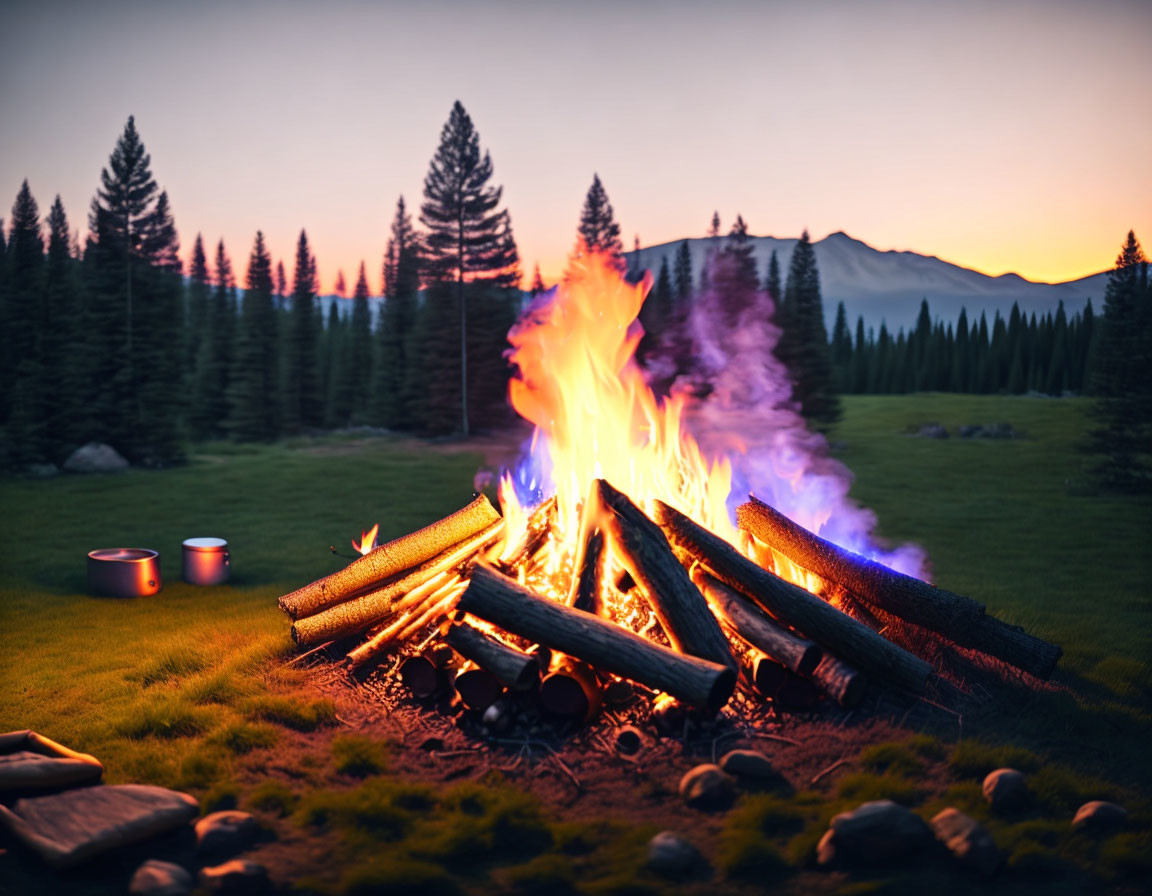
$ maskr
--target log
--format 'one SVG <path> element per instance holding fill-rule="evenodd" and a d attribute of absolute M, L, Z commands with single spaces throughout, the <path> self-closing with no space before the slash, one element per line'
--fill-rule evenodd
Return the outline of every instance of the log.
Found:
<path fill-rule="evenodd" d="M 466 507 L 426 527 L 380 546 L 334 573 L 280 598 L 278 606 L 294 619 L 309 616 L 428 561 L 476 535 L 501 519 L 485 495 L 479 495 Z"/>
<path fill-rule="evenodd" d="M 297 620 L 292 627 L 292 637 L 299 646 L 309 646 L 360 632 L 389 618 L 397 612 L 397 604 L 404 595 L 438 575 L 463 564 L 489 544 L 499 538 L 504 523 L 499 519 L 478 533 L 455 545 L 401 578 L 382 587 Z"/>
<path fill-rule="evenodd" d="M 753 498 L 737 509 L 739 524 L 758 539 L 804 568 L 845 590 L 850 597 L 912 623 L 939 633 L 959 644 L 988 654 L 1043 679 L 1050 678 L 1063 649 L 985 613 L 984 605 L 898 572 L 831 543 L 798 525 L 768 505 Z"/>
<path fill-rule="evenodd" d="M 666 648 L 594 615 L 537 595 L 486 565 L 478 565 L 472 573 L 470 585 L 460 600 L 459 609 L 486 620 L 508 631 L 584 661 L 601 671 L 613 673 L 669 694 L 693 705 L 716 711 L 726 703 L 734 690 L 736 677 L 731 668 Z"/>
<path fill-rule="evenodd" d="M 521 564 L 529 560 L 544 544 L 556 518 L 557 510 L 557 497 L 553 495 L 540 504 L 528 518 L 523 531 L 515 542 L 507 546 L 496 563 L 497 567 L 510 574 L 514 574 Z"/>
<path fill-rule="evenodd" d="M 579 544 L 577 556 L 574 561 L 575 573 L 567 600 L 568 605 L 596 615 L 604 615 L 601 594 L 605 558 L 604 547 L 605 543 L 602 531 L 594 525 L 589 525 Z"/>
<path fill-rule="evenodd" d="M 407 594 L 402 602 L 393 609 L 395 616 L 389 624 L 373 629 L 369 639 L 347 654 L 345 663 L 352 668 L 357 668 L 387 649 L 398 641 L 402 641 L 408 627 L 425 613 L 428 607 L 436 605 L 461 580 L 458 574 L 445 570 Z"/>
<path fill-rule="evenodd" d="M 865 677 L 846 663 L 830 655 L 825 654 L 811 676 L 811 680 L 826 694 L 837 702 L 842 707 L 850 709 L 859 705 L 868 689 Z"/>
<path fill-rule="evenodd" d="M 833 544 L 797 524 L 770 506 L 753 497 L 737 508 L 737 523 L 770 548 L 821 578 L 839 585 L 866 602 L 900 618 L 940 633 L 949 634 L 973 625 L 984 615 L 985 606 L 973 600 L 933 586 Z"/>
<path fill-rule="evenodd" d="M 820 647 L 812 641 L 801 638 L 782 628 L 766 613 L 744 596 L 716 579 L 698 566 L 691 573 L 692 580 L 708 600 L 713 612 L 724 627 L 740 639 L 800 675 L 808 676 L 815 670 L 823 655 Z"/>
<path fill-rule="evenodd" d="M 679 651 L 736 669 L 737 665 L 726 637 L 706 601 L 674 554 L 661 530 L 623 494 L 601 479 L 596 481 L 594 492 L 597 497 L 599 518 L 616 548 L 622 562 L 643 591 L 670 642 Z"/>
<path fill-rule="evenodd" d="M 759 693 L 770 698 L 774 698 L 781 685 L 785 682 L 789 674 L 789 670 L 775 659 L 759 651 L 754 651 L 751 655 L 745 671 L 748 678 Z"/>
<path fill-rule="evenodd" d="M 462 704 L 468 709 L 482 711 L 492 705 L 504 692 L 504 688 L 496 677 L 489 671 L 472 662 L 467 662 L 454 677 L 453 686 Z"/>
<path fill-rule="evenodd" d="M 445 690 L 448 685 L 450 673 L 455 670 L 456 662 L 452 651 L 441 644 L 419 654 L 405 658 L 398 669 L 401 680 L 413 696 L 422 700 L 437 696 Z"/>
<path fill-rule="evenodd" d="M 550 714 L 587 723 L 593 719 L 603 705 L 602 689 L 592 668 L 585 663 L 565 656 L 558 658 L 540 684 L 539 697 L 541 707 Z"/>
<path fill-rule="evenodd" d="M 466 622 L 457 621 L 446 624 L 444 632 L 444 642 L 453 648 L 456 652 L 492 673 L 501 684 L 510 689 L 520 691 L 530 690 L 538 682 L 539 668 L 537 657 L 500 642 Z"/>
<path fill-rule="evenodd" d="M 668 505 L 657 500 L 655 507 L 656 518 L 671 542 L 688 562 L 697 561 L 714 577 L 750 598 L 773 617 L 859 668 L 902 687 L 915 691 L 921 691 L 932 672 L 931 666 L 807 591 L 766 571 L 742 555 L 729 544 Z"/>

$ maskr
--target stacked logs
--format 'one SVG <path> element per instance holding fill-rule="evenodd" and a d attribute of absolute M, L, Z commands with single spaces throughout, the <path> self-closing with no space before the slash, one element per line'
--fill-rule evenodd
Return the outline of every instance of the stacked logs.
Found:
<path fill-rule="evenodd" d="M 342 570 L 281 598 L 279 606 L 293 618 L 292 636 L 301 647 L 353 642 L 344 662 L 354 669 L 391 652 L 405 653 L 397 668 L 405 687 L 419 699 L 450 693 L 466 707 L 484 711 L 507 693 L 534 693 L 543 710 L 586 721 L 597 713 L 604 689 L 624 679 L 669 696 L 685 706 L 715 714 L 727 703 L 738 683 L 786 708 L 807 706 L 823 695 L 845 707 L 857 706 L 872 685 L 912 693 L 923 691 L 934 669 L 925 661 L 826 600 L 776 575 L 775 564 L 782 560 L 818 578 L 833 594 L 925 629 L 1046 679 L 1053 670 L 1061 649 L 987 615 L 981 604 L 899 573 L 825 541 L 754 498 L 738 509 L 738 522 L 754 560 L 668 504 L 655 500 L 651 517 L 605 480 L 596 480 L 583 505 L 575 554 L 562 600 L 544 596 L 523 584 L 555 529 L 557 500 L 543 501 L 518 533 L 505 533 L 503 519 L 484 496 L 443 520 L 371 551 Z M 615 621 L 604 598 L 616 591 L 647 604 L 661 634 L 648 638 Z"/>

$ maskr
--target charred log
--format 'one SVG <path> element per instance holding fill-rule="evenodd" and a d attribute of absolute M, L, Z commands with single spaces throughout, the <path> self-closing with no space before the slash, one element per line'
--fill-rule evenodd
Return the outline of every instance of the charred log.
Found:
<path fill-rule="evenodd" d="M 513 575 L 518 567 L 535 555 L 544 544 L 557 515 L 557 497 L 553 495 L 540 504 L 529 517 L 524 530 L 515 543 L 509 546 L 502 554 L 496 565 L 503 571 Z"/>
<path fill-rule="evenodd" d="M 589 525 L 580 543 L 574 566 L 576 570 L 567 602 L 569 606 L 598 615 L 604 615 L 601 597 L 601 591 L 605 558 L 603 533 L 597 527 Z"/>
<path fill-rule="evenodd" d="M 462 656 L 490 672 L 506 687 L 513 690 L 524 691 L 529 690 L 537 683 L 539 676 L 539 665 L 536 657 L 501 642 L 465 622 L 450 622 L 445 626 L 444 641 Z"/>
<path fill-rule="evenodd" d="M 693 705 L 715 711 L 726 703 L 735 686 L 735 673 L 729 667 L 667 649 L 599 617 L 539 596 L 487 566 L 480 565 L 473 572 L 470 585 L 460 600 L 458 608 L 525 638 L 584 661 L 602 671 L 613 673 L 667 693 Z"/>

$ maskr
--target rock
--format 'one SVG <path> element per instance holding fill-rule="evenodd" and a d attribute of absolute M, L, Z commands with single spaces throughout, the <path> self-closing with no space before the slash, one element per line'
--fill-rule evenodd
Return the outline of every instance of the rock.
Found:
<path fill-rule="evenodd" d="M 0 823 L 50 864 L 57 867 L 69 867 L 114 848 L 144 840 L 184 825 L 199 813 L 199 804 L 192 796 L 156 786 L 142 785 L 117 785 L 84 787 L 44 796 L 19 799 L 11 807 L 0 805 Z"/>
<path fill-rule="evenodd" d="M 63 468 L 66 472 L 75 473 L 102 473 L 119 472 L 128 469 L 129 465 L 125 459 L 109 445 L 101 443 L 91 442 L 74 451 L 63 464 Z"/>
<path fill-rule="evenodd" d="M 269 889 L 269 878 L 264 866 L 249 860 L 235 859 L 220 865 L 202 868 L 199 874 L 199 880 L 202 886 L 212 893 L 231 894 L 264 893 Z"/>
<path fill-rule="evenodd" d="M 720 761 L 719 765 L 722 771 L 738 779 L 744 779 L 761 783 L 783 783 L 783 778 L 763 753 L 753 750 L 732 750 L 725 754 Z"/>
<path fill-rule="evenodd" d="M 931 826 L 938 840 L 963 864 L 985 874 L 992 874 L 1000 865 L 1001 855 L 993 840 L 984 827 L 975 820 L 954 808 L 947 808 L 936 815 L 931 821 Z"/>
<path fill-rule="evenodd" d="M 918 433 L 919 437 L 933 439 L 946 439 L 949 435 L 946 428 L 942 424 L 936 423 L 922 425 Z"/>
<path fill-rule="evenodd" d="M 1096 800 L 1085 803 L 1078 810 L 1072 822 L 1072 826 L 1074 830 L 1090 833 L 1106 833 L 1122 828 L 1126 821 L 1128 813 L 1124 808 L 1114 803 Z"/>
<path fill-rule="evenodd" d="M 850 812 L 839 814 L 833 818 L 829 830 L 824 834 L 817 847 L 818 864 L 876 864 L 914 852 L 932 841 L 932 831 L 921 818 L 902 806 L 888 800 L 864 803 Z"/>
<path fill-rule="evenodd" d="M 681 779 L 679 786 L 679 794 L 689 806 L 701 809 L 714 809 L 725 808 L 730 805 L 735 795 L 735 789 L 732 781 L 718 766 L 711 764 L 701 764 L 688 771 Z"/>
<path fill-rule="evenodd" d="M 983 426 L 971 424 L 960 425 L 957 431 L 957 435 L 961 438 L 979 438 L 984 436 Z"/>
<path fill-rule="evenodd" d="M 672 831 L 663 831 L 654 836 L 647 844 L 647 853 L 646 866 L 659 874 L 669 877 L 685 876 L 701 859 L 700 853 L 690 841 Z"/>
<path fill-rule="evenodd" d="M 52 463 L 35 463 L 26 467 L 24 473 L 27 478 L 36 479 L 42 479 L 53 478 L 61 474 L 61 469 Z"/>
<path fill-rule="evenodd" d="M 995 810 L 1008 809 L 1020 805 L 1025 799 L 1027 795 L 1027 787 L 1024 775 L 1019 771 L 1008 768 L 1002 768 L 989 773 L 984 779 L 982 788 L 984 797 Z"/>
<path fill-rule="evenodd" d="M 75 751 L 33 731 L 24 730 L 0 734 L 0 792 L 42 789 L 57 789 L 98 780 L 102 776 L 103 766 L 94 756 Z"/>
<path fill-rule="evenodd" d="M 198 852 L 202 854 L 218 854 L 239 852 L 256 840 L 261 830 L 258 821 L 249 813 L 236 810 L 225 810 L 211 813 L 195 822 L 195 830 Z"/>
<path fill-rule="evenodd" d="M 148 860 L 137 869 L 130 882 L 129 893 L 133 896 L 186 896 L 191 893 L 194 883 L 192 876 L 182 867 L 173 863 L 156 860 Z"/>

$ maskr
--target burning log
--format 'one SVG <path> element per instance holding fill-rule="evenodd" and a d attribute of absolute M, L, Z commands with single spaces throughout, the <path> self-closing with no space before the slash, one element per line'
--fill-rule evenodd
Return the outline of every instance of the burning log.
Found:
<path fill-rule="evenodd" d="M 706 601 L 674 554 L 661 530 L 623 494 L 601 479 L 596 481 L 594 490 L 601 510 L 600 516 L 627 569 L 642 588 L 669 640 L 681 652 L 726 665 L 735 670 L 737 666 L 726 637 Z"/>
<path fill-rule="evenodd" d="M 503 685 L 513 690 L 523 691 L 530 690 L 539 679 L 539 667 L 537 658 L 493 638 L 466 622 L 459 621 L 447 623 L 444 633 L 444 641 L 458 653 L 489 672 Z"/>
<path fill-rule="evenodd" d="M 810 678 L 821 690 L 843 707 L 850 709 L 859 705 L 867 690 L 867 682 L 864 676 L 842 661 L 830 655 L 824 655 Z"/>
<path fill-rule="evenodd" d="M 472 662 L 467 662 L 457 673 L 452 684 L 462 704 L 468 709 L 482 711 L 492 705 L 504 693 L 504 688 L 494 674 Z"/>
<path fill-rule="evenodd" d="M 758 539 L 802 567 L 841 588 L 858 600 L 912 623 L 942 634 L 959 644 L 979 650 L 1044 679 L 1049 678 L 1062 653 L 1061 648 L 986 614 L 983 605 L 894 570 L 831 543 L 797 524 L 763 502 L 753 498 L 737 509 L 738 523 Z"/>
<path fill-rule="evenodd" d="M 603 574 L 605 540 L 602 531 L 594 525 L 588 524 L 580 542 L 574 565 L 575 572 L 567 602 L 569 606 L 598 615 L 603 615 L 603 608 L 601 604 L 601 591 Z"/>
<path fill-rule="evenodd" d="M 557 515 L 557 497 L 553 495 L 540 504 L 529 517 L 524 530 L 515 543 L 506 548 L 496 565 L 508 574 L 514 574 L 518 567 L 533 556 L 544 544 Z"/>
<path fill-rule="evenodd" d="M 421 700 L 430 698 L 444 691 L 448 684 L 449 673 L 454 670 L 456 659 L 452 649 L 442 644 L 426 650 L 419 654 L 405 658 L 398 668 L 398 672 L 404 685 L 414 697 Z"/>
<path fill-rule="evenodd" d="M 921 690 L 932 672 L 931 666 L 807 591 L 768 572 L 743 556 L 724 540 L 698 525 L 683 514 L 658 500 L 655 505 L 657 520 L 675 547 L 689 558 L 699 562 L 717 579 L 749 597 L 778 620 L 810 638 L 852 664 L 899 685 L 915 691 Z"/>
<path fill-rule="evenodd" d="M 722 583 L 697 566 L 691 573 L 692 580 L 708 600 L 713 611 L 723 626 L 743 641 L 797 674 L 808 676 L 815 670 L 822 657 L 822 650 L 814 642 L 800 638 L 782 628 L 762 610 L 742 595 Z"/>
<path fill-rule="evenodd" d="M 586 722 L 591 721 L 600 710 L 602 703 L 602 689 L 592 668 L 584 663 L 566 656 L 557 658 L 552 669 L 541 682 L 539 694 L 540 703 L 544 710 L 554 715 Z"/>
<path fill-rule="evenodd" d="M 380 546 L 354 561 L 343 569 L 280 598 L 280 608 L 295 620 L 305 617 L 337 604 L 373 585 L 434 559 L 502 520 L 485 495 L 480 495 L 467 506 L 445 518 L 426 527 Z M 406 586 L 401 593 L 414 586 L 417 582 Z"/>
<path fill-rule="evenodd" d="M 693 705 L 715 711 L 726 703 L 735 686 L 735 673 L 730 667 L 670 650 L 601 618 L 537 595 L 489 567 L 480 564 L 473 572 L 470 585 L 458 604 L 458 608 L 518 635 L 587 662 L 597 669 L 613 673 L 669 694 Z"/>
<path fill-rule="evenodd" d="M 409 592 L 438 575 L 461 565 L 499 537 L 504 523 L 498 519 L 478 533 L 455 545 L 396 581 L 370 592 L 335 605 L 309 616 L 296 620 L 292 627 L 292 637 L 299 646 L 309 646 L 357 633 L 395 615 L 400 599 Z M 353 665 L 358 665 L 381 648 L 379 641 L 373 638 L 374 646 L 363 656 L 358 649 Z"/>

